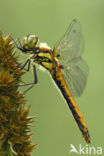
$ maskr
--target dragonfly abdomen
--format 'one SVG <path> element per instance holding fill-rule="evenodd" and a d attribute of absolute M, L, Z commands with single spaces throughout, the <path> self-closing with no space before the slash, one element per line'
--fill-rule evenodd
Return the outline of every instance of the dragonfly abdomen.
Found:
<path fill-rule="evenodd" d="M 68 106 L 70 109 L 77 124 L 82 134 L 82 135 L 85 139 L 87 143 L 90 143 L 90 137 L 86 124 L 80 111 L 73 98 L 68 88 L 64 79 L 64 77 L 62 73 L 60 68 L 58 68 L 58 71 L 57 69 L 56 74 L 54 74 L 53 78 L 54 80 L 61 92 L 68 105 Z"/>

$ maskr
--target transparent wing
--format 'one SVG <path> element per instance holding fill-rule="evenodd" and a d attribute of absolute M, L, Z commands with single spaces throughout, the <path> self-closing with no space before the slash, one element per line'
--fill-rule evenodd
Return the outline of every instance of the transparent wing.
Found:
<path fill-rule="evenodd" d="M 64 67 L 63 73 L 67 84 L 69 89 L 71 92 L 73 96 L 80 96 L 83 92 L 84 89 L 86 85 L 88 73 L 89 70 L 87 65 L 85 61 L 81 58 L 83 57 L 78 56 L 80 57 L 73 58 L 69 63 L 68 61 L 66 66 L 65 64 Z"/>
<path fill-rule="evenodd" d="M 54 51 L 60 54 L 60 62 L 64 63 L 68 61 L 66 60 L 70 60 L 77 56 L 80 56 L 82 54 L 84 47 L 84 42 L 81 31 L 81 27 L 79 21 L 75 19 L 74 19 L 71 24 L 70 24 L 68 29 L 64 35 L 56 44 L 54 48 Z"/>
<path fill-rule="evenodd" d="M 64 69 L 62 71 L 63 73 L 68 86 L 73 96 L 80 96 L 82 93 L 84 88 L 85 88 L 88 72 L 88 67 L 86 63 L 81 56 L 84 50 L 84 41 L 82 36 L 80 23 L 76 20 L 74 19 L 70 25 L 64 36 L 61 39 L 61 40 L 57 42 L 54 48 L 54 51 L 59 54 L 60 54 L 59 62 L 63 65 Z"/>

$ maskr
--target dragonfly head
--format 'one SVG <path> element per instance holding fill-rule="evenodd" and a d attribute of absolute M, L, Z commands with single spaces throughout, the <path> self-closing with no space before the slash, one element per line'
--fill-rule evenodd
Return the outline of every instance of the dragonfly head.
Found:
<path fill-rule="evenodd" d="M 36 46 L 38 42 L 38 37 L 34 35 L 27 35 L 29 36 L 25 36 L 22 41 L 22 46 L 24 50 L 25 53 L 26 51 L 26 53 L 33 50 Z"/>

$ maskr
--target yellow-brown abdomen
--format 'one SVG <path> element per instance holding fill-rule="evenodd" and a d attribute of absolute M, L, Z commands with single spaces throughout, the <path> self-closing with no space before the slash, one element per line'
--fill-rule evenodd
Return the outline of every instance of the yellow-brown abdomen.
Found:
<path fill-rule="evenodd" d="M 68 105 L 68 106 L 70 109 L 77 124 L 82 134 L 82 135 L 88 144 L 89 142 L 90 144 L 90 137 L 89 132 L 87 128 L 87 126 L 80 111 L 73 98 L 70 92 L 64 79 L 64 77 L 62 73 L 60 68 L 58 66 L 56 72 L 56 73 L 53 77 L 54 80 L 60 90 Z"/>

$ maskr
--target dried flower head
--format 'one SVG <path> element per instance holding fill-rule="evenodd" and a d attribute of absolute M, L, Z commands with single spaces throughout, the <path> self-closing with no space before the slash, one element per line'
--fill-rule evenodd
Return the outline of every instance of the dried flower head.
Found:
<path fill-rule="evenodd" d="M 18 62 L 18 57 L 15 56 L 15 53 L 13 41 L 11 44 L 11 39 L 10 35 L 4 38 L 3 37 L 1 31 L 0 32 L 0 155 L 5 156 L 10 156 L 14 155 L 21 156 L 31 156 L 30 152 L 37 147 L 30 141 L 31 134 L 30 131 L 30 125 L 32 121 L 32 117 L 29 117 L 29 108 L 25 108 L 26 101 L 24 98 L 25 94 L 20 92 L 18 89 L 19 85 L 21 81 L 21 76 L 25 73 L 18 67 L 19 66 L 15 63 Z"/>

